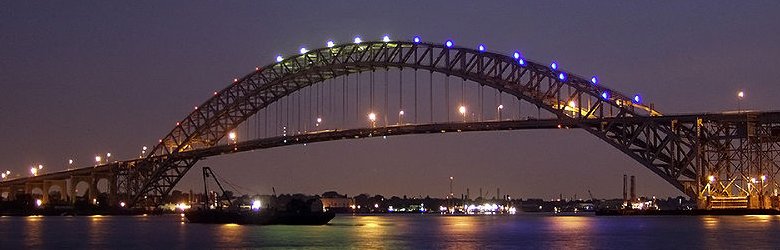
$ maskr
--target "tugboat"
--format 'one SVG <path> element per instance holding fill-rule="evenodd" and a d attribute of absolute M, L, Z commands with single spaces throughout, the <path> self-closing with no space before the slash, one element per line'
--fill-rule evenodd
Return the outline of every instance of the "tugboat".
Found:
<path fill-rule="evenodd" d="M 221 195 L 214 197 L 213 201 L 209 198 L 205 199 L 200 207 L 185 212 L 185 216 L 190 223 L 228 224 L 232 223 L 239 224 L 266 225 L 325 225 L 335 217 L 335 213 L 331 211 L 323 211 L 320 199 L 310 199 L 306 201 L 294 198 L 288 199 L 282 199 L 278 198 L 274 195 L 269 202 L 272 206 L 262 207 L 260 200 L 255 200 L 248 206 L 231 200 L 214 173 L 209 167 L 203 167 L 204 190 L 208 193 L 206 179 L 212 177 L 221 191 Z"/>

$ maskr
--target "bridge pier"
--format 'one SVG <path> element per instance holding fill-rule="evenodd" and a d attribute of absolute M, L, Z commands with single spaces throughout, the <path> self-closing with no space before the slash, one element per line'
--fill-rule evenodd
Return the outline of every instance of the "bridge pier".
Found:
<path fill-rule="evenodd" d="M 71 197 L 66 192 L 68 185 L 67 180 L 63 179 L 59 179 L 55 180 L 43 180 L 43 188 L 44 194 L 42 200 L 43 204 L 47 204 L 51 201 L 50 193 L 50 189 L 55 186 L 60 187 L 60 200 L 69 201 Z"/>

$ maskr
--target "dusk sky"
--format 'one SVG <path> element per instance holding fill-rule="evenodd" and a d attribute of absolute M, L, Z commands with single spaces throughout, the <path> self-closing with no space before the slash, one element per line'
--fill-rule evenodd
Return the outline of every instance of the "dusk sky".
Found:
<path fill-rule="evenodd" d="M 235 79 L 251 72 L 255 66 L 272 63 L 277 54 L 294 54 L 300 47 L 321 48 L 327 40 L 348 41 L 358 34 L 366 40 L 379 40 L 384 33 L 403 40 L 418 34 L 427 41 L 455 40 L 458 46 L 473 47 L 484 42 L 489 50 L 502 53 L 521 50 L 528 59 L 542 63 L 558 60 L 567 71 L 586 76 L 597 74 L 603 84 L 626 94 L 640 93 L 664 114 L 737 110 L 737 91 L 744 90 L 747 95 L 741 107 L 756 110 L 780 110 L 780 1 L 666 1 L 635 3 L 624 1 L 541 1 L 533 3 L 514 1 L 188 1 L 2 1 L 0 7 L 0 168 L 25 176 L 31 165 L 45 164 L 45 172 L 64 170 L 70 158 L 80 166 L 91 166 L 95 154 L 110 152 L 119 160 L 137 157 L 142 145 L 151 147 L 195 107 Z M 381 139 L 350 140 L 284 147 L 210 158 L 197 164 L 176 189 L 201 191 L 200 166 L 212 166 L 222 176 L 257 193 L 270 193 L 273 186 L 280 193 L 320 193 L 331 190 L 354 195 L 363 192 L 372 194 L 444 197 L 448 192 L 450 175 L 455 177 L 455 194 L 470 188 L 473 197 L 481 187 L 492 196 L 498 186 L 503 194 L 526 198 L 587 197 L 589 189 L 597 199 L 621 197 L 623 174 L 637 175 L 639 195 L 674 196 L 683 194 L 659 177 L 598 138 L 580 130 L 533 130 L 404 136 Z"/>

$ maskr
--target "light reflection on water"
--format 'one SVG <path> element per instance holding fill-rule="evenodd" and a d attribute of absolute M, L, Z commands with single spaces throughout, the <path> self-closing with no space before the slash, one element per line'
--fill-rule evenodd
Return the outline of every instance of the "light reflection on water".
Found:
<path fill-rule="evenodd" d="M 167 216 L 23 217 L 0 217 L 0 235 L 3 249 L 36 248 L 239 248 L 266 247 L 297 248 L 373 248 L 458 249 L 491 248 L 533 248 L 560 249 L 583 248 L 587 249 L 670 248 L 702 249 L 723 248 L 775 248 L 780 245 L 780 216 L 667 216 L 621 217 L 520 215 L 516 216 L 434 216 L 412 215 L 372 216 L 338 216 L 327 226 L 276 226 L 212 225 L 182 223 L 180 215 Z"/>

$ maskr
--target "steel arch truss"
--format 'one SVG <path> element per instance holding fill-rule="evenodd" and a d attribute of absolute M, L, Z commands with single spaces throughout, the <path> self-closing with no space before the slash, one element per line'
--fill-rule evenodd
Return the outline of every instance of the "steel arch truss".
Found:
<path fill-rule="evenodd" d="M 560 120 L 576 124 L 632 157 L 679 189 L 685 191 L 684 182 L 695 179 L 694 148 L 696 141 L 692 128 L 658 123 L 648 117 L 661 115 L 649 106 L 633 103 L 630 97 L 596 84 L 582 77 L 519 58 L 464 48 L 450 48 L 440 45 L 406 42 L 366 42 L 357 44 L 349 44 L 313 50 L 258 69 L 218 92 L 177 124 L 175 128 L 159 142 L 143 162 L 139 162 L 127 175 L 137 179 L 125 189 L 133 198 L 133 203 L 146 196 L 158 197 L 167 194 L 200 157 L 194 156 L 184 159 L 178 157 L 181 153 L 215 146 L 225 135 L 255 113 L 280 99 L 305 87 L 337 77 L 378 68 L 395 68 L 431 71 L 465 79 L 506 92 L 555 114 Z M 593 126 L 593 121 L 601 121 Z"/>

